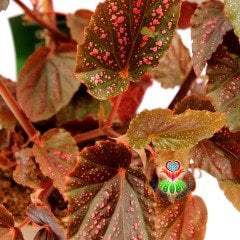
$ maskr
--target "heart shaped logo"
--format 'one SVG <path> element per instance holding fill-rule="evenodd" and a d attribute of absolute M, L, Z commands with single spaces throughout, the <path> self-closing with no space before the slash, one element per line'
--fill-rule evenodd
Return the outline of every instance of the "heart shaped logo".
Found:
<path fill-rule="evenodd" d="M 166 163 L 166 168 L 171 172 L 173 173 L 180 169 L 180 162 L 178 161 L 173 161 L 175 162 L 169 161 Z"/>

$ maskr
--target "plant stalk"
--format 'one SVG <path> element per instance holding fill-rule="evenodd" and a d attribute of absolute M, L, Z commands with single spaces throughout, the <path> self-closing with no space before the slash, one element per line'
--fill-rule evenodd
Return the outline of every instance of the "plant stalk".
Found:
<path fill-rule="evenodd" d="M 0 94 L 20 124 L 31 140 L 35 142 L 40 142 L 39 137 L 40 134 L 39 133 L 35 128 L 31 122 L 27 117 L 20 106 L 16 101 L 12 95 L 4 84 L 2 80 L 3 79 L 0 75 Z"/>
<path fill-rule="evenodd" d="M 177 103 L 183 99 L 187 94 L 193 82 L 196 78 L 197 77 L 193 68 L 192 68 L 189 73 L 185 80 L 181 86 L 178 92 L 170 104 L 168 108 L 172 110 L 173 110 L 174 107 L 176 103 Z"/>
<path fill-rule="evenodd" d="M 114 120 L 114 118 L 120 105 L 122 97 L 123 94 L 119 94 L 121 95 L 118 95 L 116 101 L 113 106 L 109 115 L 106 122 L 105 127 L 109 128 L 111 127 Z"/>
<path fill-rule="evenodd" d="M 97 128 L 99 129 L 95 129 L 84 133 L 79 134 L 74 137 L 76 142 L 77 143 L 79 144 L 80 143 L 90 140 L 94 139 L 98 137 L 104 136 L 105 135 L 103 131 L 101 130 L 103 129 Z"/>
<path fill-rule="evenodd" d="M 18 4 L 26 13 L 27 14 L 34 20 L 39 24 L 48 30 L 53 34 L 55 35 L 63 41 L 66 42 L 71 42 L 71 38 L 67 37 L 64 33 L 59 30 L 59 29 L 45 21 L 39 16 L 37 15 L 30 9 L 20 0 L 14 0 L 14 2 Z"/>

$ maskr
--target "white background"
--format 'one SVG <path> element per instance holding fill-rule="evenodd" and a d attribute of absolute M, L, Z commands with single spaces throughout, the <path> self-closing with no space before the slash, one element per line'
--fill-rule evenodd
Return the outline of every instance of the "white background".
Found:
<path fill-rule="evenodd" d="M 195 194 L 201 196 L 204 200 L 208 209 L 208 222 L 205 240 L 218 240 L 235 239 L 239 236 L 240 218 L 240 214 L 225 197 L 222 191 L 219 189 L 217 181 L 212 177 L 204 172 L 202 172 L 202 177 L 197 179 L 197 188 L 194 193 Z M 15 60 L 14 48 L 9 25 L 8 24 L 7 18 L 18 14 L 22 12 L 18 6 L 10 0 L 10 5 L 6 12 L 0 12 L 0 74 L 11 79 L 16 79 Z M 158 83 L 154 83 L 153 87 L 147 91 L 146 95 L 143 102 L 140 107 L 140 111 L 146 108 L 150 109 L 159 107 L 166 108 L 176 93 L 178 88 L 168 90 L 162 89 Z M 55 0 L 54 2 L 56 10 L 60 12 L 73 12 L 77 9 L 84 8 L 94 10 L 99 0 Z M 185 31 L 182 36 L 185 44 L 191 49 L 190 31 Z M 22 0 L 29 6 L 29 0 Z"/>

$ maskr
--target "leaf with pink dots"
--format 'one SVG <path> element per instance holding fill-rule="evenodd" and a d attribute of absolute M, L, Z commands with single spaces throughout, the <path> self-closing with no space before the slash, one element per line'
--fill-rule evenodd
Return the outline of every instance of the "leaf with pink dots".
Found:
<path fill-rule="evenodd" d="M 207 172 L 217 179 L 221 181 L 225 180 L 229 180 L 235 182 L 239 182 L 240 178 L 240 132 L 235 133 L 231 133 L 227 128 L 223 128 L 210 139 L 201 141 L 195 146 L 191 150 L 191 156 L 194 161 L 194 167 L 196 167 L 206 171 Z"/>
<path fill-rule="evenodd" d="M 130 167 L 132 155 L 131 150 L 121 143 L 117 143 L 109 141 L 98 141 L 95 146 L 85 148 L 80 154 L 80 158 L 73 172 L 66 178 L 66 193 L 68 200 L 68 214 L 70 222 L 68 228 L 68 239 L 75 240 L 80 239 L 84 240 L 97 239 L 139 239 L 150 240 L 155 239 L 154 234 L 155 225 L 154 220 L 155 213 L 154 210 L 154 195 L 141 169 Z"/>
<path fill-rule="evenodd" d="M 203 240 L 205 235 L 206 230 L 207 216 L 207 210 L 206 206 L 204 202 L 200 197 L 189 194 L 187 198 L 171 203 L 163 199 L 160 199 L 157 205 L 157 209 L 156 214 L 157 218 L 156 222 L 157 230 L 157 239 L 166 240 L 192 239 L 197 240 Z"/>
<path fill-rule="evenodd" d="M 214 0 L 212 1 L 207 1 L 200 4 L 191 19 L 192 30 L 191 35 L 192 35 L 193 63 L 194 69 L 197 75 L 201 73 L 204 68 L 207 61 L 211 56 L 216 49 L 217 49 L 218 45 L 222 43 L 224 34 L 232 28 L 230 23 L 224 14 L 224 4 L 219 1 Z"/>
<path fill-rule="evenodd" d="M 215 53 L 214 53 L 212 57 L 208 62 L 207 75 L 209 76 L 209 80 L 207 84 L 207 95 L 212 101 L 214 105 L 217 110 L 226 114 L 227 118 L 227 125 L 231 131 L 236 131 L 240 130 L 239 113 L 240 115 L 240 58 L 238 55 L 232 54 L 221 44 Z"/>
<path fill-rule="evenodd" d="M 33 147 L 33 153 L 35 157 L 37 163 L 39 164 L 40 168 L 44 175 L 49 177 L 53 180 L 53 184 L 59 189 L 62 194 L 64 194 L 64 180 L 67 175 L 72 171 L 76 163 L 77 159 L 79 153 L 78 148 L 74 139 L 68 132 L 63 129 L 52 129 L 46 132 L 45 132 L 41 139 L 39 143 L 35 143 Z"/>
<path fill-rule="evenodd" d="M 179 14 L 180 8 L 179 0 L 134 0 L 130 1 L 124 0 L 119 1 L 113 0 L 108 0 L 99 4 L 93 16 L 87 29 L 84 44 L 78 47 L 75 74 L 79 80 L 87 85 L 89 93 L 96 98 L 103 100 L 117 95 L 127 89 L 130 81 L 140 81 L 143 76 L 150 68 L 158 65 L 158 61 L 169 47 L 174 30 L 176 26 Z"/>

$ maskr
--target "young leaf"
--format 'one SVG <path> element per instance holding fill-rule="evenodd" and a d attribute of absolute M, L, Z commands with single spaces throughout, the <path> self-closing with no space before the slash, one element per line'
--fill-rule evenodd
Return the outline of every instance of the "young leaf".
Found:
<path fill-rule="evenodd" d="M 6 10 L 9 4 L 9 0 L 0 0 L 0 11 L 5 10 Z"/>
<path fill-rule="evenodd" d="M 238 0 L 224 0 L 225 6 L 226 14 L 228 18 L 231 22 L 233 26 L 234 31 L 235 33 L 238 37 L 240 40 L 240 15 L 239 11 L 240 7 L 240 1 Z"/>
<path fill-rule="evenodd" d="M 145 75 L 139 83 L 137 83 L 131 82 L 127 91 L 122 94 L 120 105 L 117 112 L 119 118 L 122 123 L 129 121 L 136 115 L 136 112 L 142 100 L 146 90 L 152 83 L 151 81 L 151 77 L 149 75 Z M 114 104 L 116 100 L 116 98 L 112 98 L 110 103 Z"/>
<path fill-rule="evenodd" d="M 107 0 L 98 5 L 89 26 L 86 30 L 86 35 L 84 44 L 78 47 L 77 58 L 77 63 L 75 73 L 78 79 L 87 85 L 89 93 L 96 98 L 103 100 L 115 96 L 124 91 L 128 88 L 129 81 L 140 81 L 142 77 L 150 68 L 157 65 L 159 59 L 168 48 L 179 16 L 179 0 L 171 0 L 165 1 L 161 0 L 143 1 L 136 0 L 128 1 L 119 1 Z"/>
<path fill-rule="evenodd" d="M 41 188 L 40 185 L 41 181 L 38 177 L 38 169 L 33 159 L 34 157 L 32 151 L 33 150 L 29 148 L 25 148 L 16 153 L 15 156 L 17 164 L 18 164 L 16 168 L 13 172 L 13 179 L 19 184 L 35 189 Z"/>
<path fill-rule="evenodd" d="M 201 73 L 207 61 L 211 56 L 213 52 L 217 49 L 218 45 L 222 43 L 223 39 L 223 35 L 232 28 L 231 24 L 227 19 L 224 14 L 224 3 L 214 0 L 210 1 L 207 1 L 200 4 L 192 17 L 191 21 L 192 27 L 192 35 L 193 63 L 194 69 L 197 75 Z"/>
<path fill-rule="evenodd" d="M 137 116 L 131 123 L 128 130 L 127 135 L 128 136 L 130 145 L 138 149 L 143 148 L 152 142 L 155 147 L 162 150 L 177 150 L 186 148 L 190 147 L 194 145 L 199 141 L 206 138 L 210 137 L 223 126 L 225 122 L 225 118 L 224 114 L 220 113 L 212 113 L 208 111 L 200 111 L 188 110 L 183 113 L 178 115 L 174 115 L 172 111 L 167 109 L 155 109 L 153 110 L 146 110 L 139 114 Z"/>
<path fill-rule="evenodd" d="M 5 102 L 0 95 L 0 126 L 3 128 L 14 128 L 16 124 L 17 121 L 15 117 Z M 0 79 L 8 89 L 13 96 L 15 97 L 16 93 L 16 83 L 10 80 L 5 78 L 0 75 Z"/>
<path fill-rule="evenodd" d="M 240 102 L 239 98 L 240 90 L 240 57 L 236 55 L 230 53 L 221 45 L 213 55 L 212 57 L 208 62 L 207 74 L 209 77 L 207 93 L 208 97 L 210 97 L 214 105 L 218 111 L 226 113 L 227 119 L 227 124 L 230 130 L 235 131 L 240 130 L 240 123 L 239 119 L 240 109 Z"/>
<path fill-rule="evenodd" d="M 14 219 L 12 215 L 4 206 L 0 204 L 0 240 L 23 240 L 23 234 L 22 236 L 21 230 L 16 227 L 14 227 Z"/>
<path fill-rule="evenodd" d="M 85 27 L 87 27 L 90 21 L 91 17 L 93 13 L 92 11 L 84 9 L 82 9 L 77 11 L 73 14 L 68 14 L 66 17 L 66 23 L 69 28 L 70 28 L 70 32 L 72 39 L 74 39 L 79 45 L 83 44 L 84 40 L 84 31 Z"/>
<path fill-rule="evenodd" d="M 140 169 L 134 169 L 130 167 L 132 153 L 124 144 L 107 141 L 99 141 L 95 146 L 85 148 L 80 154 L 80 159 L 74 171 L 69 176 L 66 181 L 68 202 L 69 202 L 68 213 L 70 221 L 68 228 L 68 239 L 134 239 L 134 238 L 147 240 L 154 239 L 154 206 L 153 192 L 147 183 L 146 178 Z"/>
<path fill-rule="evenodd" d="M 230 180 L 235 182 L 239 182 L 240 178 L 240 157 L 239 159 L 240 150 L 239 152 L 240 146 L 239 147 L 240 139 L 240 133 L 231 133 L 228 129 L 224 128 L 213 136 L 214 137 L 208 140 L 204 140 L 198 143 L 192 150 L 192 157 L 194 160 L 195 167 L 198 167 L 206 171 L 213 176 L 219 180 Z"/>
<path fill-rule="evenodd" d="M 215 110 L 210 100 L 206 99 L 201 99 L 193 95 L 192 96 L 188 96 L 183 99 L 182 100 L 182 101 L 177 103 L 174 108 L 174 113 L 176 114 L 180 114 L 184 112 L 188 109 L 195 110 L 206 110 L 211 112 L 215 112 Z"/>
<path fill-rule="evenodd" d="M 204 202 L 200 197 L 196 196 L 189 195 L 188 197 L 181 200 L 177 201 L 172 204 L 171 203 L 162 201 L 158 203 L 156 215 L 157 215 L 157 235 L 158 239 L 165 240 L 193 239 L 196 240 L 203 240 L 205 235 L 207 219 L 207 209 Z"/>
<path fill-rule="evenodd" d="M 33 145 L 33 153 L 40 167 L 40 168 L 44 175 L 50 177 L 53 181 L 54 185 L 59 189 L 61 193 L 64 193 L 64 186 L 63 182 L 65 178 L 73 169 L 76 163 L 79 152 L 78 153 L 78 148 L 74 139 L 68 132 L 62 129 L 51 129 L 44 134 L 41 139 L 41 143 Z"/>
<path fill-rule="evenodd" d="M 240 211 L 240 197 L 239 199 L 240 191 L 240 184 L 238 184 L 228 180 L 224 181 L 219 181 L 219 186 L 223 191 L 228 200 L 232 203 L 235 208 Z"/>
<path fill-rule="evenodd" d="M 191 59 L 189 54 L 189 50 L 184 46 L 180 37 L 177 33 L 175 33 L 171 43 L 169 49 L 165 54 L 159 61 L 159 62 L 158 66 L 154 68 L 151 72 L 153 74 L 153 78 L 159 82 L 160 82 L 162 87 L 167 88 L 172 88 L 178 85 L 181 85 L 184 80 L 188 74 L 192 67 Z"/>
<path fill-rule="evenodd" d="M 74 94 L 78 90 L 80 83 L 76 79 L 73 74 L 75 55 L 75 47 L 72 45 L 60 45 L 53 53 L 49 48 L 43 47 L 38 48 L 28 59 L 25 64 L 20 73 L 17 85 L 17 99 L 30 119 L 34 122 L 48 119 L 58 112 L 62 108 L 68 104 Z"/>
<path fill-rule="evenodd" d="M 41 229 L 37 234 L 38 238 L 35 235 L 35 239 L 41 240 L 44 239 L 48 240 L 52 239 L 51 237 L 47 238 L 42 238 L 40 237 L 45 235 L 48 236 L 47 234 L 48 232 L 50 236 L 54 236 L 53 240 L 55 239 L 60 240 L 66 240 L 65 235 L 63 227 L 58 223 L 58 219 L 52 213 L 50 208 L 46 205 L 38 205 L 32 204 L 28 206 L 27 210 L 27 214 L 29 218 L 37 224 L 44 227 L 45 231 Z"/>

